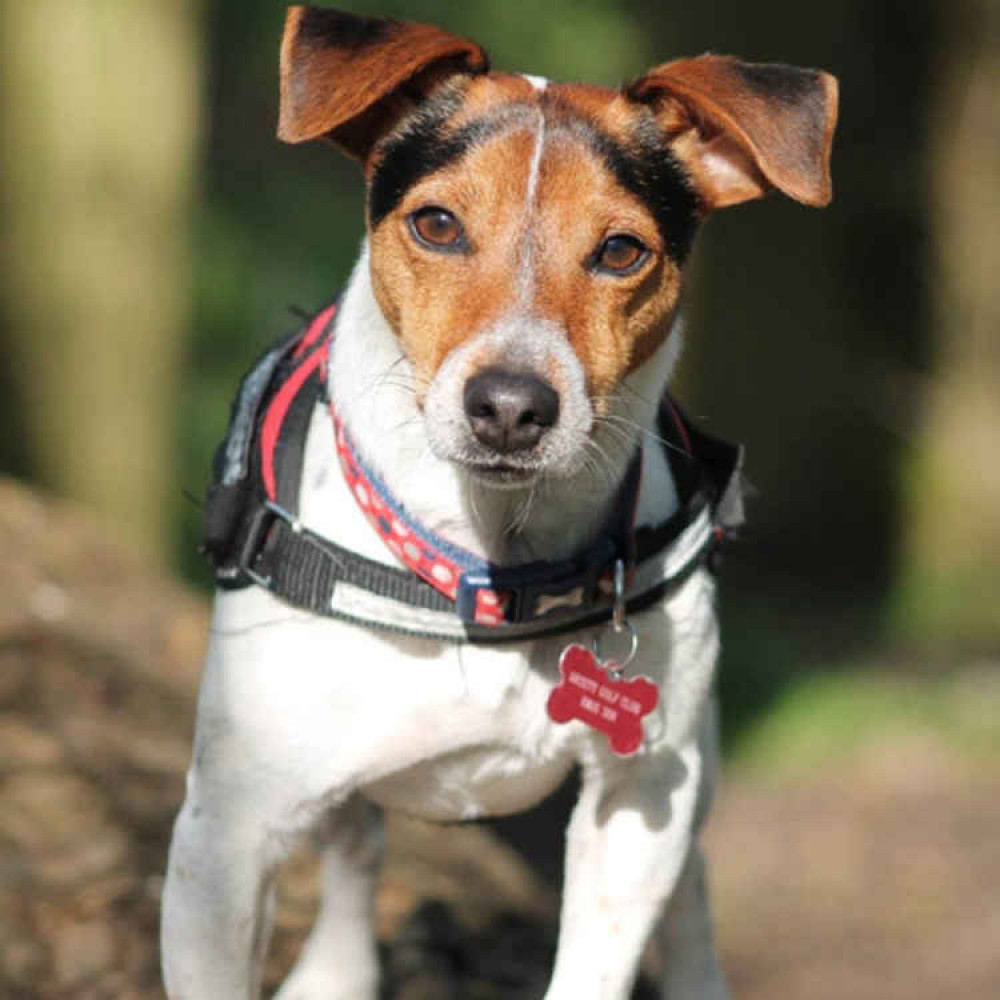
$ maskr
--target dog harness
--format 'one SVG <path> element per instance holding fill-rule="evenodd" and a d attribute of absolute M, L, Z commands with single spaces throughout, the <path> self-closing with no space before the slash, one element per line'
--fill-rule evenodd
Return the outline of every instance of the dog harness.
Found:
<path fill-rule="evenodd" d="M 226 435 L 215 454 L 212 483 L 204 511 L 204 550 L 213 562 L 217 584 L 226 590 L 260 585 L 291 605 L 315 613 L 412 635 L 481 643 L 497 643 L 564 633 L 613 618 L 616 568 L 628 581 L 624 607 L 635 612 L 658 601 L 704 563 L 714 564 L 718 543 L 743 522 L 740 477 L 743 450 L 695 429 L 668 395 L 662 401 L 658 429 L 678 491 L 679 509 L 660 525 L 634 527 L 634 516 L 641 472 L 641 449 L 632 460 L 609 519 L 591 546 L 567 559 L 497 567 L 431 532 L 414 520 L 357 452 L 327 395 L 327 367 L 337 305 L 333 303 L 264 353 L 240 382 Z M 341 467 L 347 483 L 366 518 L 404 569 L 371 560 L 309 529 L 297 516 L 306 437 L 317 406 L 329 411 Z"/>

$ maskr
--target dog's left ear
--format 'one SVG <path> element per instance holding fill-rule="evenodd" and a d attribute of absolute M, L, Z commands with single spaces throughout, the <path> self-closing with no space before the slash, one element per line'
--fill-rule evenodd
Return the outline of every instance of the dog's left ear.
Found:
<path fill-rule="evenodd" d="M 774 188 L 805 204 L 823 207 L 833 198 L 829 162 L 837 113 L 837 80 L 825 72 L 775 64 L 750 64 L 732 57 L 706 55 L 659 65 L 626 89 L 629 99 L 651 105 L 674 150 L 695 181 L 707 211 L 760 197 Z"/>
<path fill-rule="evenodd" d="M 477 73 L 488 71 L 488 56 L 479 45 L 431 26 L 380 18 L 370 18 L 323 8 L 295 6 L 288 9 L 281 52 L 281 95 L 278 137 L 291 144 L 327 136 L 352 155 L 364 160 L 377 138 L 401 112 L 445 76 L 456 72 Z"/>

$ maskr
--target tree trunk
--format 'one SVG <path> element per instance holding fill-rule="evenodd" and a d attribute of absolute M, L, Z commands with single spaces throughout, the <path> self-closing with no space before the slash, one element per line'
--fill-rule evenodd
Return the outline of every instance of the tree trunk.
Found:
<path fill-rule="evenodd" d="M 907 471 L 908 515 L 904 533 L 900 624 L 908 636 L 990 642 L 1000 639 L 1000 305 L 1000 238 L 996 232 L 1000 213 L 1000 7 L 995 0 L 965 0 L 947 9 L 952 31 L 933 124 L 931 200 L 936 262 L 934 329 L 936 339 L 933 377 L 926 388 L 923 426 Z"/>
<path fill-rule="evenodd" d="M 81 499 L 112 519 L 131 540 L 150 553 L 164 552 L 171 490 L 176 490 L 172 449 L 178 366 L 188 308 L 187 224 L 189 219 L 197 122 L 199 64 L 194 3 L 182 0 L 0 0 L 0 185 L 5 252 L 2 285 L 6 348 L 22 415 L 29 472 L 55 490 Z"/>

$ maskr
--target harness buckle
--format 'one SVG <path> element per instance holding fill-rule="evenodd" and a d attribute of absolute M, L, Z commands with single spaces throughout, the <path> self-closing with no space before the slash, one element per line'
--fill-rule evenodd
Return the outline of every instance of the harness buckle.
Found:
<path fill-rule="evenodd" d="M 246 576 L 249 580 L 265 589 L 271 589 L 272 577 L 258 572 L 254 567 L 257 559 L 266 543 L 272 526 L 277 519 L 283 521 L 297 534 L 302 532 L 303 524 L 299 518 L 268 498 L 257 509 L 253 514 L 236 563 L 237 572 Z"/>

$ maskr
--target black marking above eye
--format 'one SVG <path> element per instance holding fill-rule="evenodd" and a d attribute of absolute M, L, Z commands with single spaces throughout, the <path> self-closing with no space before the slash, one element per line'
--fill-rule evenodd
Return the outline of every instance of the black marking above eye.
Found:
<path fill-rule="evenodd" d="M 369 225 L 373 230 L 394 210 L 409 189 L 421 179 L 459 159 L 502 127 L 503 118 L 478 119 L 452 130 L 447 129 L 448 121 L 461 107 L 461 82 L 454 85 L 446 84 L 398 134 L 389 138 L 382 148 L 382 154 L 373 174 L 368 194 Z"/>
<path fill-rule="evenodd" d="M 593 254 L 591 265 L 595 271 L 616 276 L 625 276 L 636 272 L 649 259 L 650 251 L 639 239 L 628 234 L 619 233 L 609 236 L 601 243 Z"/>
<path fill-rule="evenodd" d="M 516 103 L 504 106 L 492 113 L 453 128 L 449 128 L 449 121 L 461 108 L 467 80 L 459 78 L 453 82 L 446 83 L 414 114 L 409 117 L 384 143 L 370 183 L 367 203 L 369 226 L 373 230 L 396 208 L 409 189 L 425 177 L 461 159 L 474 148 L 523 121 L 527 113 L 524 105 Z"/>
<path fill-rule="evenodd" d="M 629 136 L 620 140 L 603 131 L 599 123 L 580 115 L 575 109 L 552 98 L 551 102 L 561 114 L 561 126 L 590 147 L 600 157 L 622 187 L 636 196 L 650 210 L 662 237 L 666 254 L 679 264 L 683 264 L 689 255 L 701 214 L 699 197 L 690 178 L 674 155 L 653 114 L 649 109 L 643 108 Z"/>

